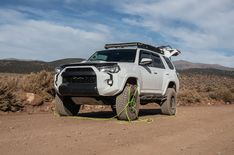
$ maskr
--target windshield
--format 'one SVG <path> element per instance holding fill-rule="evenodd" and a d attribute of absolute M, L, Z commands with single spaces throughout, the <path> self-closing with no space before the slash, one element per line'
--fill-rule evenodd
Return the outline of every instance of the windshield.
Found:
<path fill-rule="evenodd" d="M 89 61 L 101 61 L 118 62 L 133 62 L 135 61 L 136 53 L 136 49 L 118 49 L 114 50 L 110 50 L 98 51 L 91 56 L 88 60 Z"/>

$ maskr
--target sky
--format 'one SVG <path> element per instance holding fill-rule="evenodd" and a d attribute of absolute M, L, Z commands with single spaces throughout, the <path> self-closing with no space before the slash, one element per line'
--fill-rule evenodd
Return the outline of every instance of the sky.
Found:
<path fill-rule="evenodd" d="M 169 45 L 180 50 L 182 54 L 174 59 L 177 60 L 181 59 L 193 62 L 216 64 L 220 64 L 225 66 L 234 67 L 234 0 L 171 0 L 120 0 L 116 1 L 106 0 L 0 0 L 0 59 L 10 58 L 39 60 L 50 61 L 66 58 L 87 58 L 96 51 L 103 49 L 105 43 L 138 41 L 157 46 L 164 45 Z"/>

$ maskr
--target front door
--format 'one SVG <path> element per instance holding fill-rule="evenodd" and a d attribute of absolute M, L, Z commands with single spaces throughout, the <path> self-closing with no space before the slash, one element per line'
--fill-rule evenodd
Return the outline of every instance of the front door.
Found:
<path fill-rule="evenodd" d="M 145 93 L 160 94 L 162 91 L 163 80 L 163 76 L 165 71 L 165 68 L 161 60 L 160 56 L 156 54 L 152 54 L 151 52 L 146 52 L 148 51 L 141 50 L 140 54 L 140 58 L 139 61 L 144 58 L 148 58 L 152 59 L 152 63 L 147 65 L 140 65 L 141 77 L 142 77 L 141 86 L 141 93 Z"/>
<path fill-rule="evenodd" d="M 153 72 L 156 76 L 155 83 L 155 88 L 154 88 L 156 93 L 161 93 L 162 91 L 163 84 L 164 80 L 164 75 L 166 74 L 165 71 L 165 67 L 162 61 L 160 56 L 159 55 L 155 53 L 155 55 L 153 52 L 152 57 L 153 62 L 152 64 L 152 68 Z"/>

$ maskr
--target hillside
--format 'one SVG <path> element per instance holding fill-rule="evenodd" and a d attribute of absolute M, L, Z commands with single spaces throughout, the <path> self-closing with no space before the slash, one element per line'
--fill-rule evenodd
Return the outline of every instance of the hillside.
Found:
<path fill-rule="evenodd" d="M 180 70 L 177 71 L 181 74 L 184 74 L 192 76 L 197 74 L 204 75 L 210 75 L 225 76 L 234 78 L 234 71 L 222 70 L 211 68 L 192 68 L 188 69 Z"/>
<path fill-rule="evenodd" d="M 60 66 L 58 65 L 70 63 L 80 62 L 85 59 L 77 58 L 68 58 L 66 59 L 62 59 L 54 61 L 49 62 L 32 60 L 24 60 L 10 59 L 6 59 L 0 60 L 0 72 L 3 73 L 24 73 L 39 72 L 43 70 L 49 71 L 53 71 L 55 67 Z"/>
<path fill-rule="evenodd" d="M 196 68 L 203 69 L 211 69 L 209 68 L 214 69 L 223 70 L 230 71 L 234 71 L 234 68 L 227 67 L 217 64 L 211 64 L 197 63 L 193 63 L 188 61 L 182 60 L 177 60 L 179 61 L 174 61 L 174 64 L 178 71 L 179 70 L 192 69 Z"/>
<path fill-rule="evenodd" d="M 25 73 L 38 72 L 44 70 L 49 71 L 53 71 L 55 67 L 56 67 L 62 64 L 80 62 L 85 59 L 79 58 L 68 58 L 66 59 L 62 59 L 54 61 L 49 62 L 32 60 L 28 60 L 8 59 L 4 59 L 0 60 L 0 73 Z M 224 74 L 224 75 L 229 74 L 233 75 L 234 73 L 234 68 L 231 68 L 215 64 L 210 64 L 194 63 L 182 60 L 178 60 L 180 61 L 174 61 L 175 66 L 180 72 L 185 70 L 186 72 L 190 71 L 195 73 L 200 72 L 207 72 L 211 73 Z M 229 71 L 233 71 L 233 72 L 227 72 Z"/>

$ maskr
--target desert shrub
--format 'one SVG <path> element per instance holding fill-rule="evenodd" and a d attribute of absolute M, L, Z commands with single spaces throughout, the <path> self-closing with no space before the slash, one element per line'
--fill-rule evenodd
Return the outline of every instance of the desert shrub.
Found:
<path fill-rule="evenodd" d="M 202 98 L 200 94 L 195 91 L 191 90 L 182 90 L 184 91 L 180 91 L 178 94 L 178 103 L 181 105 L 190 105 L 196 103 L 200 103 L 202 100 Z"/>
<path fill-rule="evenodd" d="M 41 72 L 24 75 L 20 75 L 8 74 L 0 76 L 0 111 L 16 111 L 24 109 L 25 106 L 30 106 L 37 105 L 34 103 L 28 103 L 26 95 L 26 93 L 32 93 L 37 95 L 37 98 L 42 98 L 42 102 L 41 106 L 45 101 L 52 101 L 54 97 L 53 78 L 53 77 L 52 73 L 44 71 Z M 36 103 L 36 100 L 32 101 Z"/>
<path fill-rule="evenodd" d="M 15 93 L 17 84 L 18 84 L 18 79 L 14 78 L 1 78 L 0 81 L 0 110 L 3 111 L 18 111 L 22 109 L 23 107 L 22 103 L 17 98 Z"/>
<path fill-rule="evenodd" d="M 23 77 L 20 85 L 22 90 L 26 92 L 37 94 L 43 97 L 44 100 L 47 101 L 53 99 L 54 94 L 53 81 L 53 77 L 52 73 L 44 71 L 37 73 L 32 73 Z"/>
<path fill-rule="evenodd" d="M 212 99 L 225 102 L 226 103 L 234 103 L 234 93 L 232 92 L 233 91 L 226 88 L 221 88 L 223 89 L 218 89 L 218 90 L 209 94 L 209 97 Z"/>
<path fill-rule="evenodd" d="M 25 98 L 25 93 L 31 93 L 35 94 L 42 99 L 42 106 L 47 104 L 51 104 L 54 97 L 53 78 L 53 74 L 49 72 L 43 71 L 42 72 L 23 75 L 16 75 L 8 74 L 0 76 L 0 111 L 15 111 L 19 110 L 24 109 L 24 106 L 32 106 L 36 104 L 34 103 L 28 104 Z M 228 76 L 210 75 L 206 74 L 190 73 L 180 73 L 180 89 L 178 95 L 178 105 L 190 105 L 214 103 L 234 103 L 234 77 Z M 44 104 L 46 100 L 48 103 Z"/>
<path fill-rule="evenodd" d="M 178 99 L 179 103 L 183 105 L 192 104 L 206 103 L 208 104 L 209 102 L 214 103 L 221 103 L 225 102 L 234 103 L 233 94 L 234 96 L 234 77 L 232 76 L 225 76 L 224 74 L 220 75 L 206 74 L 201 74 L 195 73 L 197 74 L 187 73 L 183 73 L 181 74 L 180 75 L 180 90 L 178 95 Z"/>
<path fill-rule="evenodd" d="M 209 98 L 216 100 L 218 100 L 218 97 L 216 93 L 214 92 L 212 92 L 208 94 Z"/>

